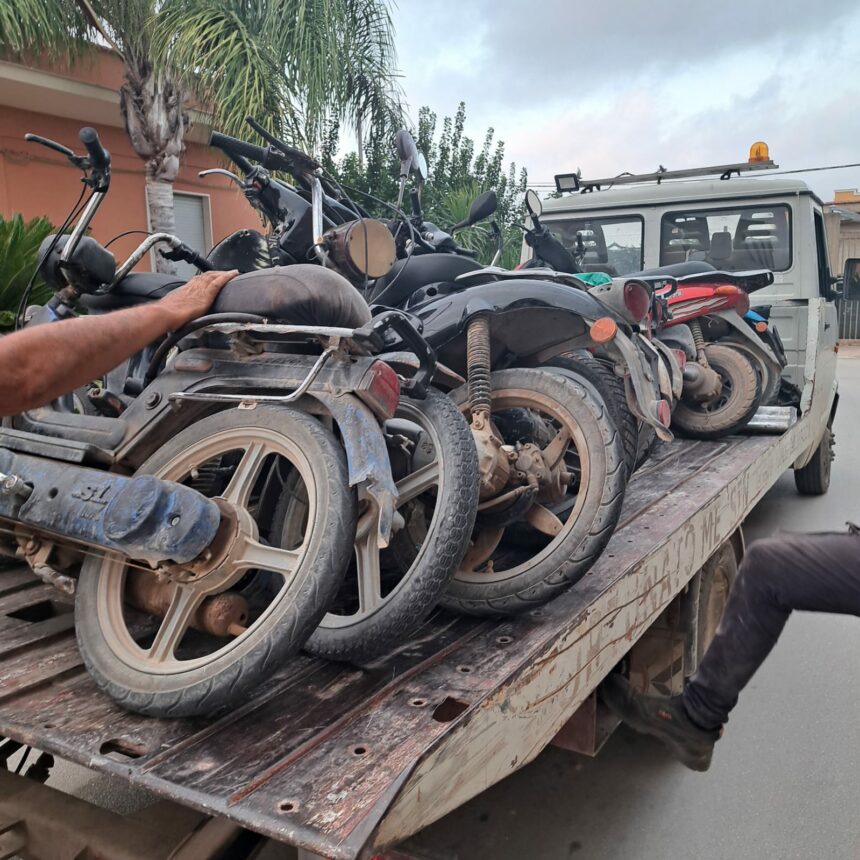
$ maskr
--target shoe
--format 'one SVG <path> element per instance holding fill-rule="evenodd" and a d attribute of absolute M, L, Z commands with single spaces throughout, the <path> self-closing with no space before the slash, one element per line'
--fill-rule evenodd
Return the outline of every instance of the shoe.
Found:
<path fill-rule="evenodd" d="M 612 674 L 603 683 L 600 689 L 603 700 L 614 714 L 636 731 L 656 737 L 664 743 L 675 757 L 691 770 L 706 771 L 710 766 L 714 744 L 721 737 L 722 729 L 709 731 L 699 728 L 687 715 L 680 695 L 670 698 L 646 696 L 633 689 L 625 678 L 617 674 Z"/>

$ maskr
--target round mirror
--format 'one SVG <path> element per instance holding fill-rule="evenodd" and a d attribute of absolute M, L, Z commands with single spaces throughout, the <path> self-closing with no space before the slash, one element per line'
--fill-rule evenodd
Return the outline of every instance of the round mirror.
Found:
<path fill-rule="evenodd" d="M 414 171 L 422 181 L 428 179 L 428 168 L 427 161 L 423 153 L 419 151 L 415 160 L 413 168 Z"/>
<path fill-rule="evenodd" d="M 526 205 L 530 213 L 535 216 L 541 215 L 542 211 L 542 203 L 537 193 L 530 189 L 526 192 L 525 201 Z"/>

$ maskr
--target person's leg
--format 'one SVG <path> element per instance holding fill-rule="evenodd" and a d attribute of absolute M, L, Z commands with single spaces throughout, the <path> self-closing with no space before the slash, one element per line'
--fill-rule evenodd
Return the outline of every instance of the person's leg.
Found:
<path fill-rule="evenodd" d="M 860 615 L 860 537 L 850 534 L 826 534 L 822 535 L 788 535 L 757 541 L 751 544 L 740 568 L 716 634 L 693 677 L 686 683 L 682 702 L 690 717 L 702 728 L 714 729 L 725 723 L 741 691 L 770 652 L 793 609 Z"/>
<path fill-rule="evenodd" d="M 603 697 L 612 710 L 634 728 L 661 738 L 688 767 L 699 770 L 708 769 L 714 744 L 739 694 L 775 644 L 792 609 L 860 615 L 860 537 L 851 534 L 786 535 L 751 544 L 739 571 L 715 638 L 681 696 L 666 698 L 648 697 L 633 690 L 621 676 L 613 675 L 603 684 Z"/>

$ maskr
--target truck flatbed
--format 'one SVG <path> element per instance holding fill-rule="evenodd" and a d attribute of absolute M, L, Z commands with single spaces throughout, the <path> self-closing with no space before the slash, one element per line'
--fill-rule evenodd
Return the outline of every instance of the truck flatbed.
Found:
<path fill-rule="evenodd" d="M 806 417 L 781 436 L 743 436 L 712 442 L 677 441 L 661 447 L 629 485 L 621 521 L 604 554 L 584 580 L 547 605 L 506 620 L 486 620 L 435 613 L 414 638 L 389 657 L 361 668 L 299 656 L 242 706 L 213 720 L 158 720 L 125 713 L 97 690 L 83 667 L 76 646 L 71 613 L 58 611 L 55 592 L 21 567 L 0 570 L 0 734 L 99 771 L 117 775 L 160 796 L 329 858 L 358 858 L 396 844 L 530 761 L 544 748 L 713 553 L 734 534 L 756 502 L 817 438 L 822 426 Z"/>

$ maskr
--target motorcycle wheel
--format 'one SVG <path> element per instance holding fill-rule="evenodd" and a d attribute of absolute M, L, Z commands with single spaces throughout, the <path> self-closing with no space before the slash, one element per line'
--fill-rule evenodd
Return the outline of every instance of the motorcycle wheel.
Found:
<path fill-rule="evenodd" d="M 403 525 L 393 534 L 389 548 L 379 550 L 370 510 L 360 516 L 356 534 L 354 560 L 333 603 L 304 648 L 310 653 L 336 660 L 362 662 L 373 660 L 404 641 L 438 604 L 469 543 L 478 505 L 478 466 L 476 450 L 467 423 L 450 398 L 432 389 L 424 401 L 402 397 L 394 419 L 384 426 L 399 496 L 397 510 Z M 274 522 L 296 523 L 290 515 L 291 501 L 285 497 Z"/>
<path fill-rule="evenodd" d="M 627 479 L 631 476 L 637 466 L 640 430 L 638 421 L 628 407 L 624 383 L 612 370 L 609 366 L 586 350 L 577 350 L 554 358 L 544 366 L 565 369 L 580 376 L 597 388 L 606 405 L 611 417 L 620 433 L 623 446 Z"/>
<path fill-rule="evenodd" d="M 238 513 L 241 544 L 214 573 L 186 583 L 160 581 L 149 568 L 137 567 L 114 554 L 91 556 L 82 567 L 75 606 L 77 636 L 83 659 L 97 685 L 120 705 L 135 712 L 162 717 L 205 715 L 241 701 L 251 689 L 266 679 L 303 645 L 333 600 L 347 565 L 355 533 L 355 494 L 350 490 L 345 454 L 330 432 L 315 419 L 295 409 L 259 406 L 252 410 L 228 410 L 201 419 L 172 438 L 143 464 L 138 472 L 189 484 L 208 496 L 227 500 Z M 295 472 L 308 500 L 293 544 L 271 543 L 270 514 L 284 490 L 285 480 Z M 237 601 L 244 609 L 226 631 L 200 621 L 213 599 Z M 140 597 L 129 599 L 146 591 L 151 597 L 143 610 Z"/>
<path fill-rule="evenodd" d="M 506 615 L 542 604 L 580 579 L 598 558 L 612 535 L 619 518 L 626 485 L 624 452 L 619 433 L 596 389 L 546 369 L 509 369 L 491 373 L 493 422 L 506 410 L 528 410 L 538 416 L 545 432 L 537 443 L 543 450 L 554 445 L 552 458 L 559 450 L 573 476 L 561 503 L 550 506 L 533 504 L 530 522 L 524 518 L 509 525 L 494 526 L 492 519 L 482 512 L 487 502 L 481 504 L 472 544 L 449 585 L 443 604 L 447 608 L 478 615 Z M 469 406 L 465 387 L 451 393 L 463 412 L 468 416 Z"/>
<path fill-rule="evenodd" d="M 778 404 L 781 382 L 781 373 L 777 372 L 768 361 L 763 358 L 753 349 L 744 343 L 736 343 L 732 342 L 731 347 L 740 350 L 752 363 L 758 376 L 761 390 L 761 399 L 759 405 L 765 406 Z"/>
<path fill-rule="evenodd" d="M 746 355 L 730 346 L 719 344 L 708 344 L 705 348 L 705 354 L 710 365 L 719 375 L 722 381 L 722 389 L 716 398 L 700 403 L 683 397 L 672 412 L 672 424 L 691 437 L 704 440 L 713 439 L 735 432 L 743 428 L 753 416 L 761 402 L 761 388 L 758 374 Z"/>

